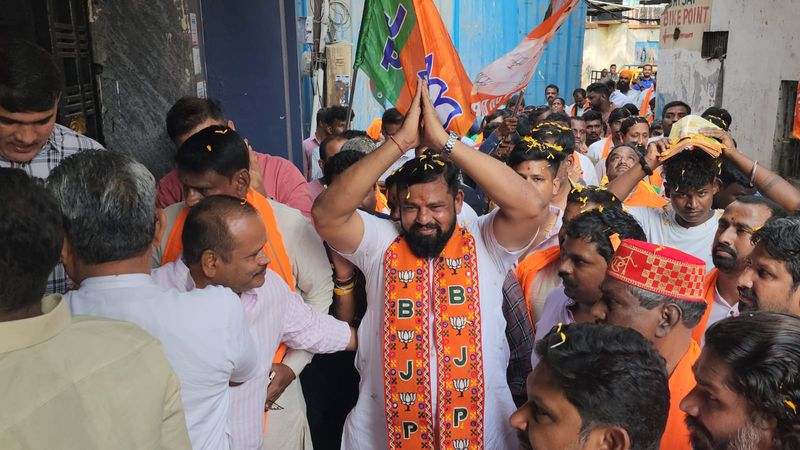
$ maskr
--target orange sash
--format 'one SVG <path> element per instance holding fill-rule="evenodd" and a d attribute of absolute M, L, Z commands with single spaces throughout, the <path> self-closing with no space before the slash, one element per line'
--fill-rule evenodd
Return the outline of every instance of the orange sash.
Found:
<path fill-rule="evenodd" d="M 252 189 L 249 189 L 246 199 L 259 213 L 264 224 L 268 237 L 268 241 L 264 248 L 265 252 L 271 261 L 270 268 L 274 271 L 285 281 L 292 291 L 295 291 L 295 285 L 292 273 L 290 260 L 284 246 L 281 234 L 276 223 L 273 210 L 266 198 Z M 162 265 L 176 261 L 182 252 L 182 235 L 185 222 L 190 208 L 184 207 L 177 217 L 168 238 L 161 262 Z M 286 351 L 286 346 L 281 344 L 272 362 L 281 362 Z"/>
<path fill-rule="evenodd" d="M 376 142 L 380 140 L 382 125 L 382 118 L 375 118 L 370 125 L 366 131 L 369 138 Z"/>
<path fill-rule="evenodd" d="M 648 176 L 648 181 L 651 186 L 660 190 L 663 190 L 663 179 L 660 172 L 660 168 L 656 168 L 658 169 L 654 170 L 652 175 Z"/>
<path fill-rule="evenodd" d="M 713 269 L 712 271 L 707 273 L 704 282 L 704 289 L 706 304 L 706 310 L 699 323 L 694 328 L 692 334 L 693 340 L 699 344 L 701 344 L 704 333 L 708 323 L 712 307 L 713 307 L 716 290 L 716 284 L 718 279 L 719 273 L 718 269 Z"/>
<path fill-rule="evenodd" d="M 610 136 L 606 138 L 603 149 L 601 153 L 601 159 L 606 159 L 611 151 L 612 145 L 613 140 L 611 136 Z"/>
<path fill-rule="evenodd" d="M 648 123 L 652 123 L 653 118 L 654 114 L 650 110 L 650 106 L 649 104 L 654 90 L 652 86 L 645 90 L 643 100 L 639 108 L 641 117 L 645 117 L 647 119 Z"/>
<path fill-rule="evenodd" d="M 573 104 L 570 111 L 570 117 L 574 117 L 576 116 L 577 108 L 577 104 Z M 589 107 L 589 103 L 587 99 L 584 103 L 583 109 L 584 111 Z"/>
<path fill-rule="evenodd" d="M 384 373 L 385 403 L 389 449 L 482 449 L 484 445 L 484 381 L 476 242 L 468 230 L 458 226 L 439 257 L 429 260 L 414 256 L 405 240 L 398 235 L 384 254 L 385 299 L 384 316 Z M 436 358 L 436 393 L 432 393 L 430 366 L 432 356 Z M 434 338 L 431 350 L 429 335 L 432 329 Z M 434 415 L 434 394 L 438 404 Z"/>
<path fill-rule="evenodd" d="M 668 381 L 670 393 L 670 408 L 665 430 L 660 445 L 660 450 L 692 450 L 689 438 L 689 432 L 685 420 L 685 413 L 680 410 L 680 401 L 697 385 L 692 371 L 692 367 L 700 355 L 701 350 L 698 343 L 692 340 L 689 349 L 676 366 Z"/>
<path fill-rule="evenodd" d="M 556 245 L 548 248 L 535 251 L 526 257 L 515 269 L 515 274 L 522 288 L 530 320 L 532 325 L 536 324 L 536 318 L 533 317 L 533 299 L 531 295 L 530 290 L 536 276 L 540 270 L 557 260 L 560 256 L 560 247 Z"/>
<path fill-rule="evenodd" d="M 375 211 L 382 213 L 388 213 L 389 210 L 388 203 L 386 196 L 385 196 L 376 185 L 375 190 L 376 198 L 376 202 Z"/>
<path fill-rule="evenodd" d="M 580 179 L 578 180 L 572 180 L 576 182 L 585 180 L 583 178 L 584 174 L 579 156 L 577 150 L 571 154 L 573 168 L 574 167 L 577 167 L 578 170 L 580 175 Z"/>
<path fill-rule="evenodd" d="M 640 181 L 634 189 L 634 190 L 624 202 L 624 206 L 629 207 L 641 207 L 662 208 L 667 202 L 667 200 L 656 193 L 654 188 L 644 181 Z"/>

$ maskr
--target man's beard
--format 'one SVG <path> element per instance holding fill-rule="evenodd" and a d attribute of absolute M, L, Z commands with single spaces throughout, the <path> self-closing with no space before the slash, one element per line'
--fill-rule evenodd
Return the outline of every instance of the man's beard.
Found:
<path fill-rule="evenodd" d="M 694 450 L 757 450 L 759 444 L 763 437 L 763 432 L 754 424 L 749 422 L 744 426 L 739 429 L 733 437 L 723 442 L 716 442 L 711 434 L 698 420 L 691 416 L 686 416 L 685 420 L 690 432 L 690 440 Z"/>
<path fill-rule="evenodd" d="M 426 225 L 421 225 L 416 223 L 408 230 L 401 226 L 402 234 L 409 246 L 412 252 L 417 256 L 423 258 L 431 258 L 439 256 L 455 230 L 456 221 L 456 217 L 454 216 L 451 224 L 448 229 L 443 232 L 441 228 L 434 221 Z M 418 234 L 421 229 L 433 229 L 437 231 L 433 236 L 425 236 Z"/>
<path fill-rule="evenodd" d="M 738 256 L 736 250 L 726 244 L 720 243 L 715 246 L 712 250 L 712 260 L 715 266 L 720 272 L 727 273 L 731 273 L 737 268 L 738 262 Z M 718 250 L 728 253 L 728 257 L 721 257 L 716 254 Z"/>

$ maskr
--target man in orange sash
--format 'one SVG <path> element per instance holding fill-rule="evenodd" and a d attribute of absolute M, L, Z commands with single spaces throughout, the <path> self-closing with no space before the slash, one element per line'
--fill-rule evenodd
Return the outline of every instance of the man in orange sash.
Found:
<path fill-rule="evenodd" d="M 605 280 L 602 285 L 602 300 L 595 304 L 592 311 L 598 321 L 634 329 L 651 341 L 665 360 L 669 377 L 670 401 L 669 417 L 661 443 L 660 450 L 691 450 L 688 430 L 679 406 L 681 400 L 695 385 L 692 367 L 700 354 L 700 347 L 692 338 L 692 330 L 699 322 L 706 308 L 703 292 L 705 264 L 702 260 L 675 249 L 641 241 L 623 240 L 609 264 Z"/>
<path fill-rule="evenodd" d="M 592 306 L 601 299 L 600 286 L 604 279 L 607 266 L 621 239 L 644 239 L 644 233 L 634 218 L 619 208 L 585 211 L 569 222 L 565 230 L 558 267 L 558 275 L 564 285 L 554 290 L 547 298 L 541 315 L 536 323 L 536 341 L 540 341 L 556 324 L 583 323 L 595 322 L 591 310 Z M 531 364 L 534 368 L 539 362 L 535 352 L 531 356 Z"/>
<path fill-rule="evenodd" d="M 535 190 L 503 163 L 460 142 L 457 135 L 444 131 L 429 95 L 427 83 L 420 81 L 401 130 L 376 150 L 351 167 L 319 196 L 312 211 L 319 234 L 336 250 L 366 273 L 368 308 L 358 330 L 360 343 L 355 363 L 362 377 L 358 402 L 344 425 L 343 450 L 514 448 L 514 432 L 506 421 L 515 408 L 506 378 L 508 348 L 503 317 L 501 284 L 517 258 L 530 244 L 548 217 L 548 201 L 539 198 Z M 398 174 L 397 197 L 400 203 L 399 225 L 356 210 L 379 176 L 408 149 L 422 145 L 441 150 L 442 154 L 424 154 L 406 163 Z M 500 208 L 461 227 L 455 220 L 463 202 L 456 165 L 475 181 Z"/>
<path fill-rule="evenodd" d="M 800 379 L 797 375 L 797 363 L 800 359 L 800 318 L 792 315 L 765 311 L 745 314 L 739 317 L 723 320 L 709 330 L 705 346 L 694 370 L 698 385 L 681 401 L 681 409 L 685 412 L 694 450 L 734 449 L 739 450 L 785 450 L 798 448 L 797 430 L 800 425 L 799 405 Z"/>
<path fill-rule="evenodd" d="M 704 296 L 708 306 L 700 324 L 693 330 L 693 337 L 702 347 L 704 333 L 712 325 L 720 320 L 737 315 L 739 302 L 738 281 L 747 266 L 747 260 L 754 248 L 752 237 L 771 218 L 785 215 L 783 209 L 772 201 L 762 197 L 746 196 L 739 198 L 725 208 L 724 213 L 720 218 L 712 249 L 712 258 L 716 268 L 707 274 L 704 289 Z"/>
<path fill-rule="evenodd" d="M 558 275 L 558 269 L 560 254 L 559 245 L 552 245 L 531 253 L 521 260 L 514 273 L 517 277 L 523 292 L 528 312 L 532 325 L 535 325 L 541 315 L 547 296 L 555 289 L 561 285 L 561 280 Z M 578 185 L 570 191 L 567 200 L 567 205 L 562 216 L 562 222 L 559 228 L 560 237 L 563 241 L 563 233 L 570 221 L 583 212 L 599 208 L 609 209 L 613 208 L 621 209 L 621 205 L 612 194 L 605 189 L 594 186 L 582 186 Z"/>
<path fill-rule="evenodd" d="M 298 211 L 264 197 L 250 188 L 249 159 L 245 142 L 234 130 L 219 126 L 212 126 L 198 132 L 185 141 L 176 154 L 178 174 L 186 192 L 186 201 L 166 207 L 166 230 L 159 246 L 153 250 L 153 267 L 177 260 L 181 254 L 183 225 L 190 208 L 206 196 L 221 194 L 236 197 L 248 202 L 259 212 L 269 239 L 264 251 L 272 262 L 272 268 L 292 290 L 297 290 L 303 299 L 318 311 L 326 313 L 332 301 L 333 286 L 331 269 L 320 239 L 307 219 Z M 283 410 L 271 412 L 264 448 L 304 448 L 304 442 L 311 442 L 304 410 L 302 394 L 296 377 L 311 360 L 312 354 L 303 351 L 289 350 L 284 357 L 277 355 L 273 369 L 275 375 L 269 387 L 269 400 L 274 401 L 280 397 Z"/>

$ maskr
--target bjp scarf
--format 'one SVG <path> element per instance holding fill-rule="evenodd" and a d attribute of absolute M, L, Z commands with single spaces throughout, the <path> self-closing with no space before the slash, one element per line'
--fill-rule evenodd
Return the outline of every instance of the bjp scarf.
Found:
<path fill-rule="evenodd" d="M 476 242 L 468 230 L 457 225 L 454 233 L 439 256 L 430 261 L 414 255 L 404 238 L 398 236 L 384 253 L 385 300 L 384 317 L 384 372 L 385 404 L 389 449 L 431 449 L 435 447 L 460 450 L 484 448 L 484 381 Z M 430 357 L 436 357 L 437 408 L 434 412 L 430 366 Z M 434 349 L 430 348 L 429 332 L 432 328 Z"/>

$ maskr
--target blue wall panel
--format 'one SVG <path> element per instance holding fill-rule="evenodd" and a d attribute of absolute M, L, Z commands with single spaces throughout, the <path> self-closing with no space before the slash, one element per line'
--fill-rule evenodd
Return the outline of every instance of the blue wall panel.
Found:
<path fill-rule="evenodd" d="M 454 40 L 468 74 L 472 77 L 486 65 L 512 49 L 532 30 L 542 22 L 550 0 L 492 0 L 454 0 L 458 3 L 459 16 L 455 22 L 457 29 L 451 31 L 455 35 Z M 545 102 L 544 95 L 545 88 L 550 82 L 559 86 L 561 96 L 570 102 L 571 91 L 580 86 L 580 79 L 587 4 L 582 0 L 546 47 L 526 92 L 526 104 L 541 104 Z"/>
<path fill-rule="evenodd" d="M 288 158 L 297 164 L 302 156 L 301 146 L 300 85 L 297 55 L 295 0 L 283 0 L 284 16 L 279 15 L 279 1 L 221 0 L 202 0 L 204 40 L 208 81 L 208 95 L 221 101 L 226 115 L 235 122 L 241 135 L 248 138 L 256 150 Z"/>
<path fill-rule="evenodd" d="M 434 0 L 448 29 L 468 75 L 472 78 L 485 66 L 512 49 L 532 30 L 541 22 L 549 5 L 550 0 Z M 560 87 L 560 93 L 570 104 L 572 90 L 580 86 L 580 80 L 587 5 L 581 0 L 545 49 L 526 93 L 526 104 L 544 104 L 544 87 L 552 82 Z M 365 129 L 374 117 L 379 116 L 383 111 L 371 97 L 366 77 L 362 72 L 359 76 L 354 105 L 356 116 L 354 127 Z M 365 0 L 351 0 L 352 27 L 348 33 L 355 51 L 361 17 Z"/>

